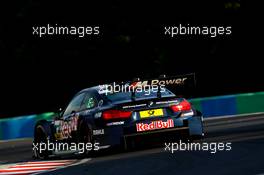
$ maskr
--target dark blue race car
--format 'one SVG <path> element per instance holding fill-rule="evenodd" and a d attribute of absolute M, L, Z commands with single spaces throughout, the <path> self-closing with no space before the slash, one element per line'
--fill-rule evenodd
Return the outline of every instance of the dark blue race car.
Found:
<path fill-rule="evenodd" d="M 97 86 L 85 89 L 76 94 L 66 108 L 52 121 L 41 120 L 36 123 L 34 135 L 33 150 L 34 157 L 41 158 L 47 158 L 53 155 L 71 153 L 80 153 L 78 144 L 85 143 L 85 151 L 81 151 L 82 155 L 94 150 L 104 149 L 109 147 L 122 146 L 128 148 L 135 144 L 136 141 L 143 143 L 147 141 L 147 138 L 167 137 L 179 133 L 184 134 L 185 138 L 199 137 L 203 137 L 203 126 L 202 122 L 203 118 L 201 112 L 197 111 L 186 99 L 177 97 L 176 95 L 166 88 L 166 84 L 182 85 L 187 78 L 179 78 L 171 79 L 168 81 L 158 79 L 154 81 L 135 81 L 127 83 L 117 90 L 113 88 L 113 84 L 109 85 Z M 59 146 L 66 146 L 62 149 L 58 149 Z"/>

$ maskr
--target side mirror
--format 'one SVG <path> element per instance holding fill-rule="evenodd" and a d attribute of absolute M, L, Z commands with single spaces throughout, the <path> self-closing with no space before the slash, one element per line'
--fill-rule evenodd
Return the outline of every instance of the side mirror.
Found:
<path fill-rule="evenodd" d="M 62 116 L 64 112 L 65 111 L 61 109 L 63 108 L 59 108 L 59 109 L 56 113 L 55 120 L 57 120 L 61 119 Z"/>

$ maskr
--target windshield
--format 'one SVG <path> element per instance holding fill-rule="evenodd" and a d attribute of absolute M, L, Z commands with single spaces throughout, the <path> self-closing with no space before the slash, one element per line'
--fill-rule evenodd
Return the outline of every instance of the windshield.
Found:
<path fill-rule="evenodd" d="M 120 101 L 124 101 L 131 100 L 132 96 L 132 92 L 117 92 L 119 93 L 114 93 L 105 95 L 109 100 L 113 102 Z M 157 98 L 157 92 L 155 91 L 156 92 L 149 90 L 151 91 L 146 91 L 136 92 L 135 95 L 135 99 L 142 99 Z M 170 97 L 175 96 L 174 94 L 167 89 L 164 90 L 166 91 L 162 91 L 161 94 L 162 97 Z"/>

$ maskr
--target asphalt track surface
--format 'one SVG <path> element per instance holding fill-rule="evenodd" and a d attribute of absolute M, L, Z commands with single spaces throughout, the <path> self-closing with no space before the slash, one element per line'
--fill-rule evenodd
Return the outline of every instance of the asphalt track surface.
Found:
<path fill-rule="evenodd" d="M 54 171 L 43 173 L 44 174 L 61 174 L 70 175 L 74 174 L 89 175 L 115 175 L 119 174 L 134 175 L 160 175 L 183 174 L 183 175 L 196 174 L 252 174 L 257 175 L 264 174 L 264 114 L 256 115 L 236 117 L 209 119 L 204 122 L 206 136 L 199 143 L 227 142 L 231 142 L 231 151 L 218 151 L 214 154 L 209 151 L 176 151 L 173 153 L 165 150 L 164 142 L 154 146 L 151 145 L 131 151 L 111 151 L 96 156 L 83 163 Z M 20 140 L 5 142 L 0 142 L 0 165 L 4 165 L 8 163 L 31 161 L 31 139 L 26 140 Z"/>

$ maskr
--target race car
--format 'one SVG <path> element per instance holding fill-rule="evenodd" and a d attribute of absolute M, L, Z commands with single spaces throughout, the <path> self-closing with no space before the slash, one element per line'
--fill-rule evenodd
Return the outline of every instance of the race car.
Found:
<path fill-rule="evenodd" d="M 56 117 L 51 121 L 42 120 L 37 122 L 35 127 L 33 144 L 35 149 L 33 149 L 33 156 L 41 159 L 45 159 L 58 154 L 79 153 L 87 155 L 91 151 L 103 149 L 118 146 L 123 146 L 128 149 L 138 138 L 144 138 L 141 142 L 146 141 L 144 137 L 165 137 L 172 133 L 185 131 L 185 137 L 201 137 L 204 135 L 203 130 L 203 115 L 193 107 L 185 98 L 179 97 L 166 88 L 166 85 L 170 83 L 178 86 L 183 84 L 188 81 L 188 76 L 184 77 L 168 78 L 140 81 L 139 79 L 127 83 L 100 85 L 82 90 L 76 94 L 65 109 Z M 84 151 L 78 151 L 80 143 L 89 144 Z M 67 149 L 61 150 L 56 148 L 60 145 L 72 144 Z M 49 145 L 44 147 L 44 143 Z M 71 146 L 76 149 L 71 149 Z"/>

